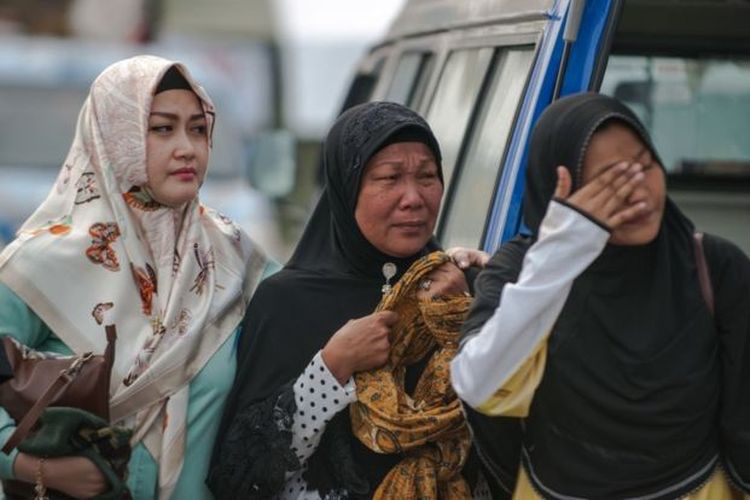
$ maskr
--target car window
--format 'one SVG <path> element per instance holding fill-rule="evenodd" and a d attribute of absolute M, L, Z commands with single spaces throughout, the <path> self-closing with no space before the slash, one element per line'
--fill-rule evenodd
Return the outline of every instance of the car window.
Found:
<path fill-rule="evenodd" d="M 611 56 L 601 87 L 602 92 L 619 98 L 632 108 L 650 131 L 666 168 L 670 174 L 737 176 L 750 177 L 750 142 L 747 137 L 750 126 L 750 59 L 729 59 L 621 56 Z"/>
<path fill-rule="evenodd" d="M 449 191 L 453 171 L 472 111 L 473 111 L 494 51 L 492 47 L 458 50 L 450 54 L 441 74 L 437 88 L 426 115 L 427 121 L 431 126 L 439 142 L 442 151 L 445 192 Z"/>
<path fill-rule="evenodd" d="M 392 82 L 386 95 L 385 100 L 397 102 L 413 108 L 418 104 L 423 93 L 430 73 L 430 69 L 433 58 L 432 54 L 425 52 L 406 52 L 401 57 L 396 68 Z"/>
<path fill-rule="evenodd" d="M 497 179 L 500 174 L 501 163 L 517 110 L 534 56 L 533 46 L 509 49 L 499 49 L 492 66 L 489 87 L 480 104 L 480 108 L 466 154 L 462 160 L 454 180 L 453 197 L 448 201 L 450 209 L 444 211 L 445 222 L 441 232 L 441 241 L 447 247 L 459 245 L 473 248 L 479 245 Z"/>

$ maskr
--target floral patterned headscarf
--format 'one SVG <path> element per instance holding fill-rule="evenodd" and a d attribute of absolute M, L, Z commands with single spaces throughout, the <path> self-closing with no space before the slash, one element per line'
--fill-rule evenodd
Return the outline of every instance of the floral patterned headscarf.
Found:
<path fill-rule="evenodd" d="M 200 100 L 211 133 L 215 113 L 210 99 L 182 64 L 151 56 L 139 56 L 112 64 L 95 80 L 80 113 L 74 140 L 55 185 L 46 199 L 22 227 L 16 240 L 0 255 L 0 280 L 14 290 L 68 347 L 77 352 L 103 352 L 106 342 L 104 323 L 117 325 L 117 352 L 110 391 L 111 419 L 134 428 L 134 443 L 142 441 L 159 463 L 159 497 L 168 499 L 181 470 L 185 443 L 189 382 L 238 326 L 247 302 L 261 275 L 266 258 L 231 220 L 194 200 L 177 209 L 161 205 L 147 193 L 146 142 L 149 115 L 154 93 L 165 73 L 173 67 L 179 70 Z"/>

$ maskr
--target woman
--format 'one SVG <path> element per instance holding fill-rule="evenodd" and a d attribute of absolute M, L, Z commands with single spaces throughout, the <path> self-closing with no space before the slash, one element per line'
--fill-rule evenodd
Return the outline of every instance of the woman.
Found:
<path fill-rule="evenodd" d="M 80 113 L 73 143 L 51 194 L 22 227 L 17 238 L 0 256 L 0 334 L 10 335 L 35 350 L 66 354 L 105 350 L 104 322 L 114 324 L 119 332 L 110 390 L 111 421 L 134 430 L 128 484 L 133 498 L 211 498 L 203 482 L 220 414 L 235 371 L 234 340 L 243 311 L 266 266 L 266 258 L 231 220 L 199 204 L 198 191 L 206 174 L 215 111 L 209 98 L 183 65 L 152 56 L 139 56 L 113 64 L 96 79 Z M 0 455 L 0 475 L 29 483 L 38 482 L 76 498 L 90 498 L 108 489 L 99 471 L 90 461 L 76 456 L 42 460 L 14 450 L 9 456 Z M 12 432 L 15 424 L 2 409 L 1 434 L 3 443 Z"/>
<path fill-rule="evenodd" d="M 704 248 L 710 274 L 701 287 L 702 251 L 696 245 L 693 225 L 665 194 L 665 171 L 646 131 L 634 114 L 614 98 L 586 93 L 558 100 L 541 115 L 531 142 L 523 215 L 534 236 L 528 241 L 519 238 L 500 249 L 477 280 L 478 298 L 464 327 L 461 351 L 452 363 L 452 381 L 460 397 L 483 413 L 524 419 L 522 469 L 514 498 L 649 498 L 730 499 L 750 491 L 750 261 L 736 246 L 716 236 L 705 236 Z M 480 448 L 494 446 L 479 435 Z"/>
<path fill-rule="evenodd" d="M 326 188 L 291 260 L 284 269 L 261 285 L 248 310 L 249 321 L 240 342 L 238 375 L 227 407 L 207 483 L 218 498 L 370 498 L 412 497 L 416 491 L 450 491 L 453 499 L 470 496 L 469 485 L 476 485 L 476 470 L 464 465 L 470 441 L 458 403 L 448 382 L 445 356 L 452 355 L 445 341 L 424 340 L 427 347 L 412 357 L 420 360 L 405 370 L 405 382 L 387 367 L 398 365 L 393 352 L 410 346 L 399 343 L 400 321 L 404 320 L 417 289 L 421 303 L 444 304 L 430 299 L 440 295 L 465 304 L 468 288 L 463 274 L 456 266 L 427 255 L 438 248 L 432 237 L 443 189 L 439 147 L 428 125 L 416 113 L 396 103 L 361 104 L 345 112 L 334 124 L 324 144 Z M 430 384 L 418 381 L 429 376 L 448 387 L 443 400 L 428 409 L 433 420 L 411 407 L 395 416 L 386 407 L 388 401 L 423 401 L 426 407 L 440 398 L 420 397 Z M 370 437 L 387 434 L 393 441 L 387 446 Z M 444 452 L 441 467 L 434 466 L 436 449 Z M 420 430 L 403 423 L 421 421 Z M 378 371 L 390 357 L 390 364 Z"/>

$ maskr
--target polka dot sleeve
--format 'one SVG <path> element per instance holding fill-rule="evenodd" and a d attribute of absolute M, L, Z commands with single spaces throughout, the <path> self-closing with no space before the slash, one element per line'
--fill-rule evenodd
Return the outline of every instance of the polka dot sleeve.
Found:
<path fill-rule="evenodd" d="M 293 389 L 297 409 L 293 419 L 293 425 L 292 450 L 303 465 L 311 455 L 317 447 L 327 424 L 335 415 L 356 400 L 356 388 L 352 377 L 343 387 L 336 379 L 325 364 L 319 351 L 295 383 Z"/>

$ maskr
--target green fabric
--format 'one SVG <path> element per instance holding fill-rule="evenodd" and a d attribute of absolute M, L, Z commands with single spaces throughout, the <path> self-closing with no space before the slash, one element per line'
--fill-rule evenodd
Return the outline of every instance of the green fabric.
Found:
<path fill-rule="evenodd" d="M 107 422 L 99 417 L 88 412 L 75 408 L 52 407 L 45 409 L 39 421 L 39 429 L 22 442 L 18 447 L 19 451 L 30 455 L 50 457 L 81 456 L 88 458 L 100 469 L 109 485 L 108 490 L 103 494 L 97 496 L 92 500 L 117 500 L 123 498 L 128 491 L 125 483 L 115 469 L 124 474 L 126 464 L 130 454 L 129 443 L 132 431 L 118 426 L 109 427 Z"/>
<path fill-rule="evenodd" d="M 172 499 L 209 500 L 214 498 L 204 484 L 208 468 L 208 464 L 222 414 L 225 401 L 233 382 L 236 366 L 236 344 L 239 328 L 220 348 L 195 377 L 189 386 L 189 401 L 188 405 L 186 447 L 183 467 Z M 41 320 L 17 295 L 4 284 L 0 282 L 0 336 L 11 335 L 22 343 L 37 350 L 69 355 L 74 353 L 57 338 Z M 128 466 L 129 470 L 127 484 L 134 500 L 151 500 L 156 498 L 158 479 L 158 466 L 144 445 L 140 443 L 133 448 Z M 15 428 L 15 421 L 0 407 L 0 443 L 4 443 Z M 18 452 L 14 449 L 8 456 L 0 452 L 0 478 L 13 478 L 13 463 Z M 263 278 L 270 276 L 282 267 L 274 261 L 268 261 Z"/>

